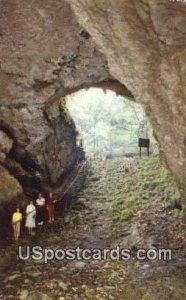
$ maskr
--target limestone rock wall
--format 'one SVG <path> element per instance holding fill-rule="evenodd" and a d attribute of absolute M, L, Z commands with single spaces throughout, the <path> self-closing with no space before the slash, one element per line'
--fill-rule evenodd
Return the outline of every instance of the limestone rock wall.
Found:
<path fill-rule="evenodd" d="M 4 132 L 13 143 L 5 162 L 8 168 L 21 182 L 26 189 L 30 186 L 36 190 L 43 186 L 56 187 L 62 177 L 73 167 L 77 160 L 75 148 L 75 126 L 65 121 L 65 117 L 60 108 L 58 100 L 68 93 L 86 86 L 114 80 L 127 87 L 127 95 L 132 95 L 137 102 L 141 103 L 149 116 L 167 163 L 185 196 L 186 184 L 186 137 L 185 66 L 186 55 L 185 51 L 186 7 L 184 3 L 165 0 L 116 0 L 44 0 L 8 0 L 0 2 L 0 130 Z"/>
<path fill-rule="evenodd" d="M 72 121 L 67 122 L 58 101 L 63 96 L 68 92 L 82 85 L 89 85 L 112 78 L 109 74 L 106 60 L 103 55 L 96 50 L 89 35 L 78 23 L 69 5 L 65 1 L 51 0 L 42 1 L 16 0 L 1 1 L 0 10 L 0 122 L 1 136 L 4 132 L 12 142 L 12 148 L 5 162 L 6 166 L 19 180 L 28 194 L 35 194 L 41 187 L 51 189 L 59 188 L 60 180 L 76 165 L 77 157 L 75 140 L 76 130 Z"/>
<path fill-rule="evenodd" d="M 136 101 L 142 104 L 145 110 L 149 116 L 157 138 L 165 155 L 166 162 L 174 175 L 182 191 L 183 198 L 185 198 L 186 186 L 186 103 L 185 99 L 186 89 L 186 71 L 185 67 L 186 57 L 186 3 L 179 1 L 175 2 L 166 0 L 145 0 L 141 1 L 137 0 L 132 1 L 130 0 L 68 0 L 76 14 L 80 23 L 91 35 L 101 51 L 107 58 L 109 67 L 111 74 L 127 87 L 133 95 Z"/>
<path fill-rule="evenodd" d="M 4 161 L 6 158 L 6 156 L 10 151 L 13 145 L 13 140 L 7 135 L 6 134 L 6 133 L 0 130 L 0 161 Z"/>

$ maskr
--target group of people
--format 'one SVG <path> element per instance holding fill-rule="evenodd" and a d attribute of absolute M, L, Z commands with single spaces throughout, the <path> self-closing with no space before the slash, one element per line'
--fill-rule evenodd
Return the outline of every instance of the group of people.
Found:
<path fill-rule="evenodd" d="M 36 228 L 36 225 L 41 226 L 47 218 L 50 222 L 54 221 L 54 211 L 56 200 L 52 192 L 50 192 L 47 201 L 45 199 L 42 194 L 43 193 L 39 193 L 35 205 L 34 204 L 32 200 L 26 207 L 25 226 L 28 230 L 28 234 L 31 235 L 34 228 Z M 21 223 L 23 219 L 23 215 L 20 211 L 20 207 L 17 207 L 16 212 L 13 213 L 12 219 L 12 223 L 14 235 L 14 240 L 18 240 L 20 236 L 21 224 Z"/>

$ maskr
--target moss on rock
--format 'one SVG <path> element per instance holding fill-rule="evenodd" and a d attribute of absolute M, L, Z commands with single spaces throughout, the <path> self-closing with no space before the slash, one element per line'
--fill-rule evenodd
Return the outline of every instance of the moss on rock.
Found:
<path fill-rule="evenodd" d="M 18 194 L 22 193 L 22 189 L 20 185 L 16 179 L 8 173 L 8 171 L 4 169 L 4 168 L 0 166 L 0 203 L 4 201 L 9 201 L 16 197 Z"/>

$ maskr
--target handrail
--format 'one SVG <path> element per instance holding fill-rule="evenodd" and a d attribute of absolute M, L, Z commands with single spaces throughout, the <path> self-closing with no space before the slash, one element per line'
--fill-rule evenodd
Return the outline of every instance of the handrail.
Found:
<path fill-rule="evenodd" d="M 65 191 L 60 198 L 59 202 L 60 201 L 62 201 L 62 200 L 67 193 L 74 184 L 76 181 L 78 177 L 81 170 L 87 165 L 88 165 L 88 163 L 86 160 L 79 168 L 77 173 L 75 177 L 76 178 L 73 178 L 72 182 L 71 182 Z"/>

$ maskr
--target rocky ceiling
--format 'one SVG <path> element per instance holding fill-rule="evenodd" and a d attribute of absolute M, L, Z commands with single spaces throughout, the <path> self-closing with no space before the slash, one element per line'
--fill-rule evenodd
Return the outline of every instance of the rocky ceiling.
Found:
<path fill-rule="evenodd" d="M 56 0 L 38 1 L 7 0 L 9 1 L 1 1 L 0 15 L 0 135 L 1 163 L 5 166 L 19 179 L 26 191 L 37 190 L 44 186 L 51 188 L 57 188 L 61 178 L 72 169 L 77 160 L 75 140 L 76 134 L 73 122 L 68 118 L 64 117 L 65 113 L 59 100 L 66 94 L 84 87 L 95 85 L 113 89 L 128 96 L 133 97 L 130 92 L 110 75 L 105 57 L 95 47 L 89 34 L 78 23 L 68 3 Z"/>
<path fill-rule="evenodd" d="M 73 123 L 64 121 L 64 113 L 58 100 L 66 94 L 84 87 L 95 85 L 111 88 L 141 103 L 149 116 L 167 163 L 175 177 L 185 198 L 186 184 L 186 144 L 185 59 L 186 4 L 178 1 L 176 3 L 166 0 L 116 0 L 43 0 L 0 0 L 0 123 L 2 132 L 7 135 L 6 141 L 13 140 L 13 147 L 0 147 L 6 150 L 6 157 L 2 162 L 10 168 L 13 159 L 19 166 L 19 174 L 25 172 L 24 176 L 33 178 L 36 171 L 40 173 L 42 183 L 48 184 L 52 187 L 75 163 L 77 159 L 75 148 L 75 129 Z"/>
<path fill-rule="evenodd" d="M 90 34 L 98 48 L 107 58 L 110 74 L 127 87 L 134 97 L 136 101 L 142 104 L 150 119 L 157 138 L 159 142 L 167 164 L 173 173 L 182 192 L 183 200 L 185 204 L 186 180 L 186 103 L 185 99 L 186 89 L 186 10 L 186 5 L 183 1 L 155 0 L 116 0 L 68 0 L 75 13 L 80 23 Z"/>

